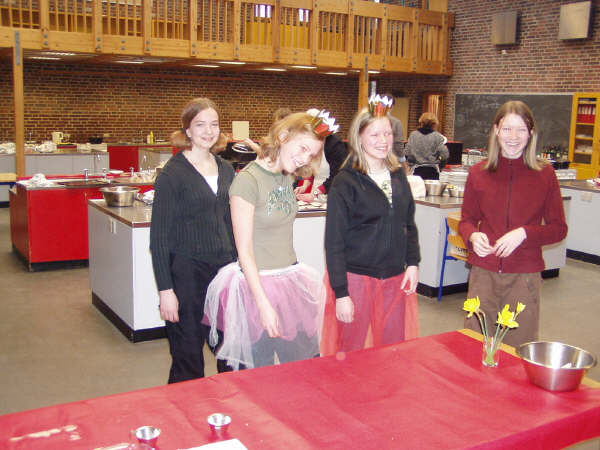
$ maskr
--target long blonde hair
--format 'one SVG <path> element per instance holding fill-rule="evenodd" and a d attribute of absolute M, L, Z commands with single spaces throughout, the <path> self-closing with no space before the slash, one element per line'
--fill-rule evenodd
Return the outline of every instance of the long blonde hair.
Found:
<path fill-rule="evenodd" d="M 369 113 L 368 108 L 362 108 L 355 116 L 350 126 L 348 134 L 349 154 L 346 161 L 352 161 L 352 167 L 363 174 L 367 174 L 369 169 L 367 161 L 365 157 L 360 138 L 361 134 L 365 128 L 376 120 L 390 120 L 386 117 L 375 117 Z M 391 148 L 384 162 L 390 172 L 396 171 L 400 166 L 397 158 Z"/>
<path fill-rule="evenodd" d="M 268 135 L 262 138 L 258 157 L 276 161 L 280 154 L 281 145 L 299 134 L 308 134 L 323 143 L 325 138 L 315 132 L 311 124 L 313 120 L 313 116 L 304 112 L 299 112 L 288 115 L 272 124 L 269 130 Z M 320 151 L 307 165 L 298 168 L 293 174 L 302 178 L 314 175 L 317 171 L 320 160 L 320 156 L 323 151 L 323 145 Z"/>
<path fill-rule="evenodd" d="M 524 122 L 528 129 L 530 136 L 527 146 L 523 151 L 522 156 L 524 163 L 528 168 L 538 171 L 544 167 L 544 163 L 539 160 L 536 155 L 537 141 L 538 136 L 536 123 L 530 108 L 524 103 L 520 101 L 509 101 L 500 107 L 495 116 L 492 128 L 490 132 L 488 147 L 488 158 L 484 168 L 491 172 L 496 171 L 501 150 L 498 140 L 497 131 L 500 127 L 500 123 L 507 115 L 512 114 L 518 115 Z"/>

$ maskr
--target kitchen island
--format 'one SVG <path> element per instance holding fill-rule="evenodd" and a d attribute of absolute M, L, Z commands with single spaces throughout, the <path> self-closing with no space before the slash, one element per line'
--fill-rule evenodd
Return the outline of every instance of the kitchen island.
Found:
<path fill-rule="evenodd" d="M 418 293 L 430 297 L 437 297 L 438 293 L 446 234 L 446 221 L 448 214 L 460 212 L 462 204 L 462 198 L 442 196 L 415 197 L 416 210 L 415 219 L 419 234 L 419 242 L 421 253 L 421 261 L 419 265 L 419 280 Z M 462 260 L 450 260 L 446 262 L 443 286 L 443 294 L 467 291 L 467 283 L 469 275 L 469 266 Z M 543 247 L 543 253 L 546 269 L 541 273 L 544 278 L 555 277 L 559 275 L 559 269 L 566 264 L 566 240 L 559 243 Z M 565 213 L 568 217 L 570 196 L 563 195 Z"/>
<path fill-rule="evenodd" d="M 150 229 L 152 208 L 137 200 L 132 207 L 107 207 L 105 200 L 90 200 L 88 204 L 89 242 L 89 265 L 92 302 L 130 341 L 137 342 L 165 336 L 164 325 L 158 310 L 159 298 L 153 272 L 150 250 Z M 325 211 L 321 210 L 300 211 L 294 223 L 294 246 L 299 261 L 311 266 L 323 274 L 325 270 L 323 247 L 325 219 Z"/>
<path fill-rule="evenodd" d="M 571 196 L 571 205 L 567 217 L 569 228 L 566 240 L 567 256 L 576 259 L 596 264 L 600 264 L 600 235 L 599 231 L 600 225 L 600 187 L 593 183 L 583 180 L 573 180 L 560 182 L 563 195 Z"/>
<path fill-rule="evenodd" d="M 86 181 L 82 178 L 64 178 L 52 179 L 49 186 L 32 186 L 27 184 L 27 180 L 21 180 L 10 190 L 10 216 L 11 238 L 13 250 L 24 262 L 29 271 L 69 265 L 86 265 L 88 258 L 88 237 L 87 200 L 104 198 L 99 189 L 104 186 L 115 185 L 139 186 L 141 193 L 153 188 L 153 184 L 140 182 L 130 178 L 116 177 L 106 181 L 100 178 L 90 178 Z M 63 182 L 68 184 L 58 184 Z"/>

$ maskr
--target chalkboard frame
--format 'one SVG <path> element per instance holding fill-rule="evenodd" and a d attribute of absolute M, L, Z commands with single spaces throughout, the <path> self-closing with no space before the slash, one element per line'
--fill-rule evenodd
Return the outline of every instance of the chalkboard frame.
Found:
<path fill-rule="evenodd" d="M 573 94 L 529 94 L 507 93 L 456 93 L 455 103 L 454 139 L 463 142 L 463 149 L 476 148 L 486 148 L 488 144 L 489 134 L 496 111 L 506 102 L 512 100 L 520 100 L 527 104 L 532 110 L 538 129 L 538 154 L 546 146 L 560 146 L 568 150 L 571 125 L 571 116 L 573 100 Z"/>

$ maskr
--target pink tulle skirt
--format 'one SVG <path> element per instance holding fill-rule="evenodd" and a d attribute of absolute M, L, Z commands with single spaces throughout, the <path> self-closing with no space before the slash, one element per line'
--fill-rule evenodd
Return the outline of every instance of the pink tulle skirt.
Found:
<path fill-rule="evenodd" d="M 348 273 L 348 282 L 349 294 L 354 304 L 354 320 L 351 324 L 338 321 L 336 317 L 336 300 L 335 295 L 326 276 L 327 294 L 323 332 L 321 343 L 321 352 L 322 356 L 334 354 L 341 351 L 349 351 L 395 343 L 418 337 L 419 329 L 417 293 L 408 295 L 400 287 L 405 274 L 400 275 L 386 279 L 379 279 L 352 273 Z"/>
<path fill-rule="evenodd" d="M 224 332 L 224 341 L 217 354 L 218 358 L 226 360 L 230 366 L 236 369 L 242 364 L 249 368 L 254 367 L 252 351 L 253 344 L 257 343 L 266 332 L 261 324 L 259 311 L 246 279 L 238 263 L 234 262 L 222 268 L 208 287 L 205 308 L 205 321 L 211 326 L 210 339 L 211 346 L 217 343 L 217 328 Z M 269 300 L 279 317 L 281 340 L 294 341 L 300 331 L 310 338 L 316 336 L 314 349 L 306 349 L 306 359 L 319 353 L 320 332 L 322 328 L 325 299 L 325 288 L 318 272 L 305 264 L 296 264 L 285 268 L 259 271 L 261 283 Z"/>

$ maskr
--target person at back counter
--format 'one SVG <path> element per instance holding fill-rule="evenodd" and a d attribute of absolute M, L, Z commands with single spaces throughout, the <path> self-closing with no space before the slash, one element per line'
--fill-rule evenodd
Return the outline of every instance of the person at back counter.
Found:
<path fill-rule="evenodd" d="M 449 157 L 449 152 L 446 146 L 447 138 L 435 130 L 439 122 L 435 114 L 428 112 L 422 114 L 419 120 L 419 128 L 411 133 L 405 148 L 406 157 L 408 161 L 409 165 L 413 167 L 412 174 L 420 176 L 424 179 L 439 179 L 439 173 L 440 165 L 444 165 Z"/>
<path fill-rule="evenodd" d="M 541 272 L 544 268 L 542 246 L 561 241 L 566 237 L 567 228 L 560 188 L 553 167 L 536 158 L 537 130 L 533 115 L 528 106 L 519 101 L 509 101 L 500 108 L 495 117 L 488 144 L 488 159 L 481 162 L 471 168 L 467 181 L 459 228 L 461 235 L 469 248 L 468 262 L 472 265 L 469 281 L 468 298 L 479 297 L 483 311 L 489 320 L 494 320 L 506 303 L 514 312 L 519 301 L 527 306 L 519 315 L 518 322 L 519 326 L 506 335 L 505 343 L 514 346 L 538 339 L 541 289 Z M 479 325 L 474 316 L 465 320 L 465 326 L 479 332 Z"/>

